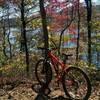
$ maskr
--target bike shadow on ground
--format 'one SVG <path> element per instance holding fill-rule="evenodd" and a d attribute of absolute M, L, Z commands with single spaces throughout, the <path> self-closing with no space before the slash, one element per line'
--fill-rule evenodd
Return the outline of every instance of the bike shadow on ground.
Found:
<path fill-rule="evenodd" d="M 34 100 L 71 100 L 73 99 L 62 97 L 64 96 L 60 96 L 53 98 L 55 97 L 51 97 L 47 95 L 51 92 L 49 88 L 46 90 L 46 93 L 44 92 L 45 88 L 40 86 L 39 84 L 34 84 L 36 85 L 32 85 L 32 89 L 37 93 L 39 94 L 36 96 Z"/>

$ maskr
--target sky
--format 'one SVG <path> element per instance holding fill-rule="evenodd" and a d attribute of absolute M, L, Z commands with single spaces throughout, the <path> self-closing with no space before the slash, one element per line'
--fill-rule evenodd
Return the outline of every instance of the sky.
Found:
<path fill-rule="evenodd" d="M 94 2 L 100 2 L 100 0 L 91 0 Z M 79 0 L 83 2 L 85 0 Z"/>
<path fill-rule="evenodd" d="M 100 4 L 100 0 L 93 0 L 91 1 L 97 3 L 95 4 Z M 84 0 L 80 0 L 80 2 L 86 1 Z"/>
<path fill-rule="evenodd" d="M 94 2 L 99 5 L 100 5 L 100 0 L 92 0 L 92 2 Z M 80 2 L 84 2 L 86 0 L 80 0 Z M 65 1 L 63 0 L 58 0 L 61 1 Z"/>

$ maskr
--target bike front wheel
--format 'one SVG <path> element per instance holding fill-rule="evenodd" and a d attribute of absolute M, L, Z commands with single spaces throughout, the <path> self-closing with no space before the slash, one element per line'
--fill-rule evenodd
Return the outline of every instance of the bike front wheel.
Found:
<path fill-rule="evenodd" d="M 45 61 L 45 59 L 40 59 L 37 63 L 35 69 L 35 75 L 37 79 L 37 80 L 40 84 L 41 85 L 47 85 L 51 82 L 52 76 L 52 70 L 50 65 L 49 62 Z"/>
<path fill-rule="evenodd" d="M 90 81 L 88 77 L 85 73 L 86 72 L 84 72 L 79 68 L 74 67 L 70 67 L 63 73 L 62 80 L 63 88 L 66 95 L 73 100 L 88 100 L 89 97 L 91 93 L 91 85 Z"/>

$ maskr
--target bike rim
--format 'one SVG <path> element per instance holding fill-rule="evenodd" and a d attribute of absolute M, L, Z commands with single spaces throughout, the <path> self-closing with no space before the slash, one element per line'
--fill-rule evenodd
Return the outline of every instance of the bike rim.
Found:
<path fill-rule="evenodd" d="M 88 85 L 86 79 L 84 78 L 84 74 L 81 74 L 83 73 L 74 69 L 72 70 L 70 70 L 65 76 L 65 84 L 68 94 L 69 92 L 70 97 L 74 98 L 75 100 L 79 100 L 85 97 L 87 93 L 88 89 Z"/>

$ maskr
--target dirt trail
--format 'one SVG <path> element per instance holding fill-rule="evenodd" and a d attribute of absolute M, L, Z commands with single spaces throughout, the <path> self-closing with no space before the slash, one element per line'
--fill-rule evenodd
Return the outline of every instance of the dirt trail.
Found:
<path fill-rule="evenodd" d="M 32 87 L 33 84 L 27 83 L 22 83 L 18 85 L 13 88 L 12 89 L 12 85 L 8 84 L 10 85 L 4 85 L 0 90 L 0 100 L 71 100 L 66 98 L 65 99 L 64 92 L 59 89 L 60 88 L 56 89 L 58 88 L 54 89 L 50 89 L 52 90 L 50 94 L 49 95 L 49 96 L 42 95 L 37 93 L 36 90 L 33 90 Z M 95 82 L 95 83 L 92 89 L 92 93 L 89 99 L 90 100 L 100 100 L 100 82 Z M 36 83 L 34 83 L 34 85 L 35 87 Z M 39 88 L 37 87 L 33 89 Z"/>

